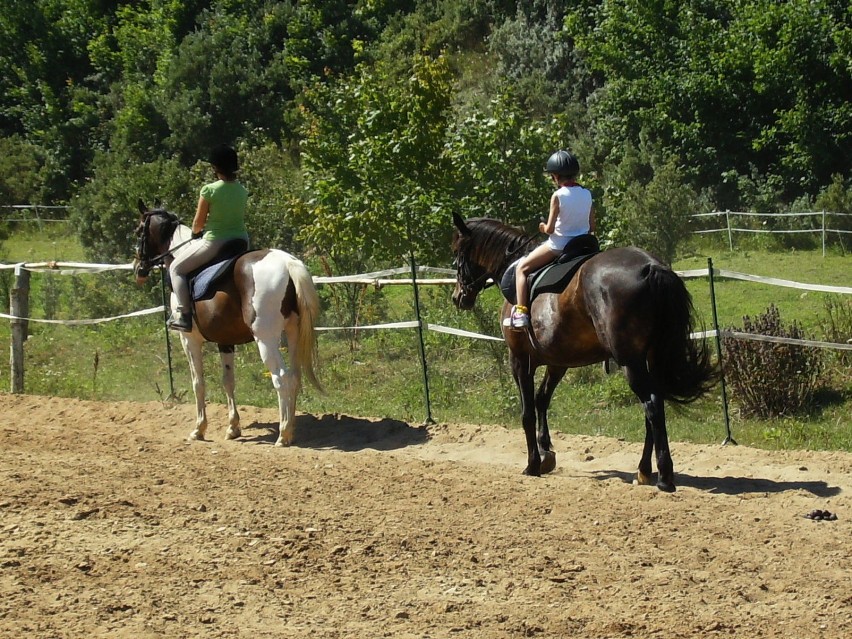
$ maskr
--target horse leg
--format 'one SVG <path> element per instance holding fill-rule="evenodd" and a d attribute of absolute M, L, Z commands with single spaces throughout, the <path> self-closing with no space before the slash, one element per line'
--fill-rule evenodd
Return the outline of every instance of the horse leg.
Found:
<path fill-rule="evenodd" d="M 542 459 L 537 440 L 536 417 L 534 395 L 534 377 L 535 369 L 531 367 L 529 357 L 517 357 L 513 354 L 510 355 L 513 376 L 519 389 L 521 402 L 522 421 L 528 452 L 528 462 L 523 474 L 533 476 L 540 476 L 542 472 Z"/>
<path fill-rule="evenodd" d="M 229 419 L 229 426 L 226 433 L 226 439 L 235 439 L 241 436 L 240 417 L 236 406 L 235 397 L 235 375 L 234 371 L 235 349 L 234 345 L 219 345 L 219 350 L 222 369 L 222 384 L 226 394 Z"/>
<path fill-rule="evenodd" d="M 650 484 L 652 471 L 651 464 L 652 447 L 656 452 L 656 458 L 658 473 L 657 488 L 665 492 L 672 492 L 676 490 L 674 482 L 673 464 L 670 453 L 666 425 L 664 403 L 662 398 L 653 388 L 653 383 L 644 363 L 626 366 L 625 371 L 629 385 L 642 403 L 645 415 L 646 435 L 636 481 L 640 484 Z"/>
<path fill-rule="evenodd" d="M 541 465 L 541 474 L 550 473 L 556 466 L 556 456 L 553 450 L 548 426 L 547 413 L 556 387 L 565 375 L 567 368 L 563 367 L 548 366 L 544 377 L 535 398 L 535 403 L 538 421 L 537 442 L 542 460 Z"/>
<path fill-rule="evenodd" d="M 203 373 L 203 361 L 202 340 L 194 337 L 194 333 L 182 333 L 181 338 L 182 346 L 189 363 L 192 384 L 196 402 L 196 420 L 195 429 L 188 435 L 190 440 L 204 440 L 208 423 L 206 413 L 205 383 Z"/>
<path fill-rule="evenodd" d="M 636 480 L 638 485 L 651 485 L 653 482 L 652 456 L 653 450 L 653 426 L 646 413 L 645 422 L 645 437 L 642 455 L 640 459 Z"/>
<path fill-rule="evenodd" d="M 294 434 L 295 408 L 295 399 L 298 388 L 298 381 L 292 372 L 288 371 L 279 349 L 280 341 L 280 330 L 274 337 L 270 336 L 263 337 L 256 335 L 256 340 L 261 358 L 271 374 L 272 383 L 278 395 L 279 413 L 279 435 L 276 441 L 275 446 L 288 446 L 292 443 Z"/>

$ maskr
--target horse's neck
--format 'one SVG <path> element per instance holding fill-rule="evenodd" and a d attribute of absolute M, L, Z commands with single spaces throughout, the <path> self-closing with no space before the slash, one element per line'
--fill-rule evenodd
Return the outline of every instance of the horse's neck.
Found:
<path fill-rule="evenodd" d="M 494 280 L 498 282 L 502 280 L 503 276 L 508 269 L 519 260 L 529 254 L 535 246 L 535 240 L 525 236 L 520 236 L 514 240 L 507 246 L 503 250 L 504 255 L 488 268 Z M 516 249 L 513 251 L 513 244 L 517 244 L 520 250 Z"/>
<path fill-rule="evenodd" d="M 179 224 L 173 234 L 169 244 L 169 249 L 172 250 L 182 244 L 190 240 L 192 235 L 191 228 L 183 224 Z"/>

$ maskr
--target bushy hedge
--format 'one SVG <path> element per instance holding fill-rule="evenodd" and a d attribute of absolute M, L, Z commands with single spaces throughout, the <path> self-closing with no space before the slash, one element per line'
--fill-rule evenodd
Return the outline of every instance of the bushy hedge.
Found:
<path fill-rule="evenodd" d="M 729 338 L 724 341 L 724 367 L 726 379 L 731 389 L 732 398 L 737 402 L 744 417 L 764 419 L 803 413 L 810 407 L 819 384 L 819 376 L 822 369 L 822 354 L 819 349 L 797 345 Z M 786 326 L 782 323 L 779 310 L 773 304 L 762 314 L 755 317 L 743 316 L 743 328 L 731 328 L 735 331 L 794 339 L 806 339 L 802 329 L 796 322 Z"/>

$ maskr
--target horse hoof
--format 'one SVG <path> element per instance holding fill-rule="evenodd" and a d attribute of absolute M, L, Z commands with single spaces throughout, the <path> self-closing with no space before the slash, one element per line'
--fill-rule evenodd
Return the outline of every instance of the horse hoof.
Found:
<path fill-rule="evenodd" d="M 636 480 L 635 484 L 640 485 L 653 485 L 654 483 L 652 475 L 646 474 L 641 471 L 637 471 Z"/>
<path fill-rule="evenodd" d="M 238 439 L 241 435 L 241 429 L 237 428 L 230 427 L 226 433 L 226 439 L 231 440 Z"/>
<path fill-rule="evenodd" d="M 545 452 L 541 462 L 541 475 L 546 474 L 551 472 L 555 469 L 556 465 L 556 456 L 554 451 L 549 450 Z"/>
<path fill-rule="evenodd" d="M 188 440 L 193 441 L 204 441 L 204 435 L 197 430 L 195 430 L 188 436 Z"/>
<path fill-rule="evenodd" d="M 663 492 L 672 493 L 676 492 L 676 488 L 673 482 L 666 482 L 658 481 L 656 485 L 658 489 Z"/>
<path fill-rule="evenodd" d="M 523 475 L 528 476 L 539 477 L 541 476 L 541 472 L 535 472 L 528 466 L 522 473 Z"/>

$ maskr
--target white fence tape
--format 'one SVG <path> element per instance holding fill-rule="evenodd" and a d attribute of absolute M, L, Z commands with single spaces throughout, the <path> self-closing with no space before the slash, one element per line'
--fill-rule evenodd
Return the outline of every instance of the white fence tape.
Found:
<path fill-rule="evenodd" d="M 437 332 L 448 334 L 476 339 L 501 342 L 505 340 L 501 337 L 498 337 L 476 333 L 459 329 L 433 324 L 426 324 L 425 327 L 430 330 Z"/>
<path fill-rule="evenodd" d="M 364 330 L 387 329 L 412 328 L 419 326 L 420 322 L 416 321 L 409 321 L 390 323 L 371 325 L 363 325 L 344 327 L 316 327 L 316 331 L 329 331 L 352 330 Z"/>
<path fill-rule="evenodd" d="M 806 284 L 788 280 L 752 275 L 731 271 L 714 269 L 714 275 L 717 274 L 721 277 L 732 279 L 736 279 L 783 287 L 822 292 L 844 294 L 852 294 L 852 287 L 846 287 L 822 285 Z"/>
<path fill-rule="evenodd" d="M 117 270 L 133 270 L 133 264 L 93 264 L 73 262 L 65 262 L 49 261 L 47 262 L 8 264 L 0 264 L 0 270 L 9 269 L 21 268 L 28 271 L 37 272 L 51 272 L 63 275 L 92 274 Z"/>
<path fill-rule="evenodd" d="M 76 325 L 90 325 L 103 323 L 116 320 L 142 316 L 159 312 L 163 313 L 166 307 L 162 306 L 137 311 L 116 316 L 92 319 L 64 320 L 56 320 L 33 318 L 24 318 L 8 314 L 0 313 L 0 317 L 12 320 L 52 324 L 67 325 L 71 326 Z"/>
<path fill-rule="evenodd" d="M 737 339 L 795 345 L 810 347 L 835 349 L 840 350 L 848 350 L 852 351 L 852 343 L 841 344 L 843 343 L 826 342 L 788 338 L 735 331 L 723 330 L 721 332 L 722 336 Z"/>
<path fill-rule="evenodd" d="M 37 262 L 39 263 L 0 264 L 0 269 L 21 268 L 31 271 L 73 275 L 84 273 L 97 273 L 115 270 L 132 270 L 133 264 L 90 264 L 74 262 Z M 409 267 L 400 267 L 386 270 L 347 276 L 313 277 L 316 284 L 352 283 L 379 286 L 412 284 L 411 278 L 393 279 L 389 276 L 411 273 Z M 809 284 L 718 269 L 713 270 L 718 277 L 811 291 L 841 294 L 852 294 L 852 287 L 833 286 Z M 852 351 L 852 344 L 801 340 L 725 330 L 720 332 L 723 337 Z M 163 305 L 120 315 L 102 318 L 77 320 L 53 320 L 21 317 L 0 313 L 0 318 L 12 320 L 65 325 L 89 325 L 164 312 Z M 419 327 L 419 322 L 414 320 L 380 324 L 344 327 L 317 327 L 318 331 L 402 329 Z M 424 322 L 423 329 L 467 338 L 503 342 L 503 338 Z M 446 285 L 455 283 L 455 278 L 424 278 L 416 280 L 419 285 Z M 709 276 L 707 268 L 675 272 L 683 279 Z M 419 266 L 418 272 L 445 275 L 455 275 L 455 270 L 435 267 Z M 692 339 L 703 339 L 716 336 L 716 330 L 692 333 Z"/>

